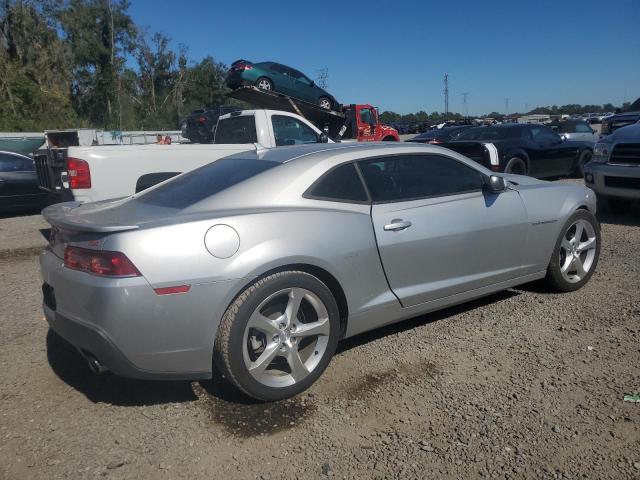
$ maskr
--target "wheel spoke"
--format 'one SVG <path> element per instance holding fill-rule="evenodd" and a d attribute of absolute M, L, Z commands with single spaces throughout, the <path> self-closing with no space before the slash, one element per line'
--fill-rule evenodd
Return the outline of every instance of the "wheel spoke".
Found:
<path fill-rule="evenodd" d="M 581 240 L 584 229 L 584 227 L 581 223 L 577 223 L 576 225 L 576 229 L 573 241 L 577 244 L 579 244 Z"/>
<path fill-rule="evenodd" d="M 267 346 L 262 354 L 256 360 L 249 365 L 249 371 L 253 374 L 259 374 L 265 371 L 265 370 L 270 364 L 273 360 L 278 354 L 280 348 L 280 344 L 275 342 L 269 342 Z"/>
<path fill-rule="evenodd" d="M 302 337 L 322 335 L 326 336 L 330 335 L 330 323 L 328 318 L 324 318 L 317 321 L 305 324 L 296 324 L 296 330 L 292 332 L 292 336 L 297 337 Z"/>
<path fill-rule="evenodd" d="M 285 311 L 285 315 L 287 326 L 290 326 L 297 317 L 301 302 L 304 297 L 304 290 L 297 288 L 292 288 L 289 294 L 289 299 Z"/>
<path fill-rule="evenodd" d="M 586 241 L 581 243 L 577 246 L 577 250 L 580 252 L 587 250 L 595 249 L 596 247 L 596 238 L 595 237 L 591 238 L 590 238 Z"/>
<path fill-rule="evenodd" d="M 275 334 L 279 332 L 278 321 L 276 320 L 272 320 L 267 317 L 263 315 L 257 310 L 251 315 L 248 323 L 248 327 L 256 329 L 269 335 Z"/>
<path fill-rule="evenodd" d="M 566 273 L 569 269 L 573 262 L 573 257 L 568 253 L 565 258 L 565 260 L 564 262 L 561 266 L 561 272 Z"/>
<path fill-rule="evenodd" d="M 290 367 L 292 376 L 296 382 L 301 380 L 307 376 L 309 372 L 306 366 L 305 366 L 295 345 L 291 348 L 290 348 L 286 357 L 288 363 Z"/>
<path fill-rule="evenodd" d="M 563 248 L 566 252 L 570 252 L 571 250 L 571 245 L 569 241 L 565 238 L 563 238 L 561 244 L 561 248 Z"/>
<path fill-rule="evenodd" d="M 583 264 L 581 260 L 577 255 L 573 260 L 573 264 L 576 270 L 576 275 L 581 278 L 587 273 L 584 269 Z"/>

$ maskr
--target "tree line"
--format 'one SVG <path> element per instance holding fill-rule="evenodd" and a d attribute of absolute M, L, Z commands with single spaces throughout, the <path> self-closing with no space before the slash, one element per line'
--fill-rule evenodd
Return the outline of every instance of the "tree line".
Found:
<path fill-rule="evenodd" d="M 615 112 L 626 109 L 631 105 L 630 102 L 624 102 L 619 108 L 610 103 L 599 105 L 590 105 L 570 104 L 559 106 L 555 105 L 549 106 L 538 107 L 525 113 L 513 113 L 509 115 L 525 115 L 536 114 L 559 115 L 578 115 L 588 113 L 596 113 Z M 402 115 L 392 111 L 385 111 L 380 114 L 381 121 L 385 123 L 410 123 L 408 124 L 427 122 L 435 123 L 450 120 L 460 120 L 465 118 L 461 113 L 446 113 L 434 111 L 430 114 L 424 111 Z M 493 118 L 497 120 L 502 120 L 506 115 L 495 111 L 473 118 Z"/>
<path fill-rule="evenodd" d="M 225 66 L 209 56 L 198 62 L 189 61 L 187 47 L 170 48 L 170 38 L 160 33 L 151 33 L 135 24 L 128 12 L 128 0 L 0 0 L 0 131 L 34 131 L 82 126 L 118 130 L 153 129 L 176 129 L 180 119 L 196 107 L 226 103 Z"/>

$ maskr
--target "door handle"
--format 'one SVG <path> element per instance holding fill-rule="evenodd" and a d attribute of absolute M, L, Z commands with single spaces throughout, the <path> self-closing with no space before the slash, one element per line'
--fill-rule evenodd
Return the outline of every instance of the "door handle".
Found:
<path fill-rule="evenodd" d="M 400 231 L 405 229 L 411 226 L 412 222 L 408 221 L 404 221 L 400 219 L 393 219 L 391 222 L 383 227 L 384 231 Z"/>

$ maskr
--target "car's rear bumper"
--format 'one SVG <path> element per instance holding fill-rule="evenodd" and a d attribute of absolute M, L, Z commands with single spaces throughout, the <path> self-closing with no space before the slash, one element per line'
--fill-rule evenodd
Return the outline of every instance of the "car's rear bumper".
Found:
<path fill-rule="evenodd" d="M 640 199 L 640 166 L 609 165 L 611 164 L 589 162 L 585 167 L 584 172 L 585 184 L 599 195 L 606 197 L 614 197 L 632 199 Z"/>
<path fill-rule="evenodd" d="M 144 277 L 109 279 L 65 268 L 61 259 L 48 249 L 41 254 L 40 260 L 42 277 L 47 292 L 43 307 L 46 318 L 52 329 L 87 356 L 94 357 L 109 370 L 121 376 L 145 379 L 199 379 L 211 377 L 213 346 L 219 321 L 228 303 L 229 283 L 225 281 L 195 285 L 185 294 L 157 295 Z"/>

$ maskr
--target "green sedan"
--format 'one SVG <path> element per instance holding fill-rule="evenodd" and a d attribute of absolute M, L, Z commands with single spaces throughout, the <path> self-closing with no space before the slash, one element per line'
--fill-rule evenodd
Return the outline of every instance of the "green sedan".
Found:
<path fill-rule="evenodd" d="M 277 92 L 305 101 L 317 104 L 331 111 L 339 107 L 336 99 L 301 72 L 290 67 L 274 62 L 267 62 L 253 63 L 246 60 L 238 60 L 232 64 L 226 79 L 227 86 L 233 90 L 245 86 L 252 85 L 264 90 Z"/>

